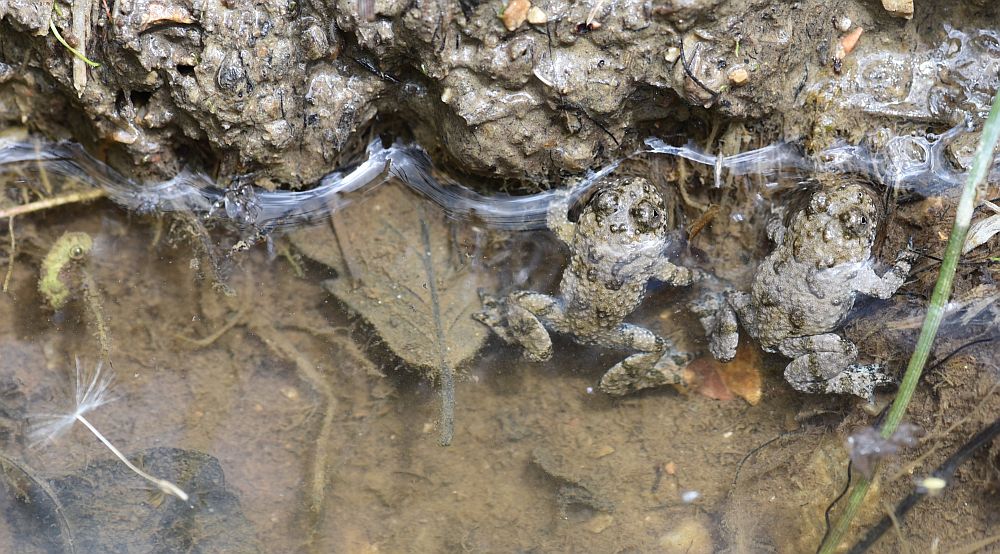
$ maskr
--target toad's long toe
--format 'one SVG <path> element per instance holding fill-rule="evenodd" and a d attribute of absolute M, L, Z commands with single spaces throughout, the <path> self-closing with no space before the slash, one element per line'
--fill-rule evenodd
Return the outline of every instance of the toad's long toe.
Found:
<path fill-rule="evenodd" d="M 601 379 L 600 388 L 603 392 L 613 396 L 620 396 L 643 389 L 669 385 L 684 387 L 683 370 L 692 359 L 689 355 L 669 350 L 665 353 L 641 353 L 630 356 L 607 371 Z"/>

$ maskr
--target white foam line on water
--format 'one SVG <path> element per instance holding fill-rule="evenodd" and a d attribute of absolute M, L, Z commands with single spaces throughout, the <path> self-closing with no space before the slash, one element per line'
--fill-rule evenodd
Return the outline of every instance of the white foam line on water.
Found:
<path fill-rule="evenodd" d="M 112 200 L 127 209 L 141 213 L 186 212 L 209 218 L 227 219 L 240 226 L 265 231 L 300 226 L 315 222 L 348 205 L 358 192 L 396 178 L 443 209 L 450 217 L 477 221 L 489 227 L 508 230 L 543 229 L 552 191 L 519 196 L 501 194 L 485 196 L 447 177 L 435 178 L 431 159 L 421 146 L 397 142 L 385 148 L 377 138 L 367 146 L 367 159 L 349 169 L 335 171 L 320 179 L 315 188 L 299 191 L 268 191 L 245 184 L 221 188 L 204 173 L 185 170 L 165 182 L 141 183 L 128 178 L 88 154 L 79 144 L 65 141 L 56 143 L 0 140 L 0 174 L 18 172 L 28 175 L 42 171 L 71 178 L 104 190 Z M 779 143 L 721 158 L 704 152 L 691 144 L 674 147 L 655 137 L 645 140 L 646 149 L 630 155 L 661 154 L 677 156 L 694 162 L 723 169 L 734 175 L 816 171 L 855 171 L 879 177 L 888 184 L 935 180 L 946 184 L 961 183 L 962 174 L 948 169 L 944 151 L 947 144 L 967 128 L 963 125 L 929 141 L 922 137 L 896 137 L 877 155 L 862 146 L 838 145 L 821 153 L 815 160 L 804 156 L 796 144 Z M 571 187 L 574 197 L 581 198 L 621 164 L 621 159 L 587 175 Z M 892 156 L 909 148 L 921 150 L 920 159 L 906 163 Z"/>

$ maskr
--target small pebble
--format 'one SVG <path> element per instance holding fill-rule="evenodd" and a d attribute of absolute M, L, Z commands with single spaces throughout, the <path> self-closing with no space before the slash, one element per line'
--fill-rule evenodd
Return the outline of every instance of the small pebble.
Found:
<path fill-rule="evenodd" d="M 680 54 L 680 49 L 677 47 L 671 47 L 667 49 L 664 58 L 667 63 L 674 63 L 679 58 Z"/>
<path fill-rule="evenodd" d="M 933 496 L 938 494 L 947 487 L 947 483 L 943 478 L 931 476 L 918 481 L 918 487 L 926 491 L 929 495 Z"/>
<path fill-rule="evenodd" d="M 841 16 L 839 17 L 835 17 L 834 22 L 835 28 L 842 33 L 850 30 L 852 24 L 852 20 L 846 16 Z"/>
<path fill-rule="evenodd" d="M 892 15 L 908 19 L 912 19 L 914 12 L 914 5 L 913 0 L 882 0 L 883 8 Z"/>
<path fill-rule="evenodd" d="M 592 457 L 596 459 L 602 458 L 607 456 L 615 452 L 615 449 L 609 445 L 605 445 L 596 449 L 593 453 Z"/>
<path fill-rule="evenodd" d="M 735 86 L 741 86 L 745 84 L 749 81 L 749 73 L 743 66 L 738 66 L 729 71 L 728 78 L 730 83 Z"/>
<path fill-rule="evenodd" d="M 676 473 L 676 464 L 672 461 L 665 464 L 664 469 L 668 475 L 675 475 Z"/>
<path fill-rule="evenodd" d="M 513 31 L 519 28 L 525 21 L 531 5 L 529 0 L 511 0 L 505 8 L 501 18 L 505 27 L 509 31 Z"/>
<path fill-rule="evenodd" d="M 685 491 L 681 496 L 682 501 L 685 503 L 691 503 L 699 499 L 701 495 L 698 491 Z"/>
<path fill-rule="evenodd" d="M 527 20 L 530 24 L 537 25 L 541 25 L 547 23 L 548 20 L 547 15 L 544 11 L 539 8 L 533 5 L 527 12 Z"/>
<path fill-rule="evenodd" d="M 608 528 L 613 522 L 613 516 L 606 514 L 598 514 L 589 520 L 586 524 L 586 529 L 592 533 L 599 534 Z"/>
<path fill-rule="evenodd" d="M 693 554 L 710 554 L 715 552 L 710 528 L 711 524 L 704 516 L 696 516 L 683 519 L 671 530 L 659 538 L 659 546 L 662 552 Z"/>

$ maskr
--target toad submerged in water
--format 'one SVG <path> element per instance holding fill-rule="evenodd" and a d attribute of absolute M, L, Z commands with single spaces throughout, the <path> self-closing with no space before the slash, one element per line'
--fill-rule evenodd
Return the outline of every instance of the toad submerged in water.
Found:
<path fill-rule="evenodd" d="M 793 215 L 787 229 L 777 219 L 768 224 L 768 236 L 777 245 L 758 267 L 749 293 L 728 291 L 723 298 L 711 297 L 696 309 L 711 339 L 710 349 L 718 359 L 726 361 L 735 357 L 738 340 L 738 324 L 768 352 L 778 352 L 794 360 L 785 369 L 785 378 L 796 390 L 812 393 L 847 393 L 869 398 L 876 386 L 891 382 L 878 365 L 856 365 L 857 349 L 854 344 L 832 332 L 841 324 L 853 306 L 858 293 L 882 299 L 891 297 L 906 279 L 915 256 L 906 249 L 899 254 L 893 267 L 880 277 L 873 269 L 872 250 L 879 218 L 878 201 L 869 187 L 850 176 L 839 176 L 827 181 L 811 196 L 807 207 Z"/>
<path fill-rule="evenodd" d="M 506 342 L 521 345 L 528 360 L 545 361 L 552 355 L 551 331 L 567 334 L 582 344 L 637 351 L 607 371 L 599 387 L 608 394 L 621 395 L 641 388 L 682 383 L 681 371 L 690 359 L 689 355 L 677 351 L 669 340 L 623 319 L 640 305 L 648 280 L 654 279 L 679 286 L 690 285 L 698 273 L 668 262 L 665 252 L 670 243 L 665 225 L 665 208 L 663 199 L 653 186 L 642 177 L 610 178 L 585 206 L 576 223 L 569 220 L 570 194 L 564 191 L 559 193 L 548 210 L 547 225 L 570 249 L 571 257 L 561 279 L 558 296 L 526 291 L 516 291 L 501 299 L 483 296 L 484 310 L 475 317 L 490 327 Z"/>

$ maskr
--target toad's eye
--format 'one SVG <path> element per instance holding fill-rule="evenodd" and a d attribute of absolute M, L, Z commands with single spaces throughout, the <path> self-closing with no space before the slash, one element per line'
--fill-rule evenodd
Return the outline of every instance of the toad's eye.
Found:
<path fill-rule="evenodd" d="M 640 232 L 647 232 L 655 229 L 659 227 L 661 223 L 661 214 L 653 205 L 648 202 L 642 201 L 631 208 L 630 214 Z"/>
<path fill-rule="evenodd" d="M 611 192 L 602 192 L 594 201 L 594 210 L 603 214 L 608 214 L 614 212 L 617 208 L 619 203 L 617 195 Z"/>
<path fill-rule="evenodd" d="M 854 236 L 860 237 L 865 235 L 868 229 L 869 223 L 868 219 L 861 210 L 852 209 L 840 215 L 840 220 L 843 227 L 848 233 Z"/>
<path fill-rule="evenodd" d="M 81 259 L 85 254 L 85 250 L 80 246 L 75 246 L 71 248 L 69 253 L 71 258 L 75 260 Z"/>

